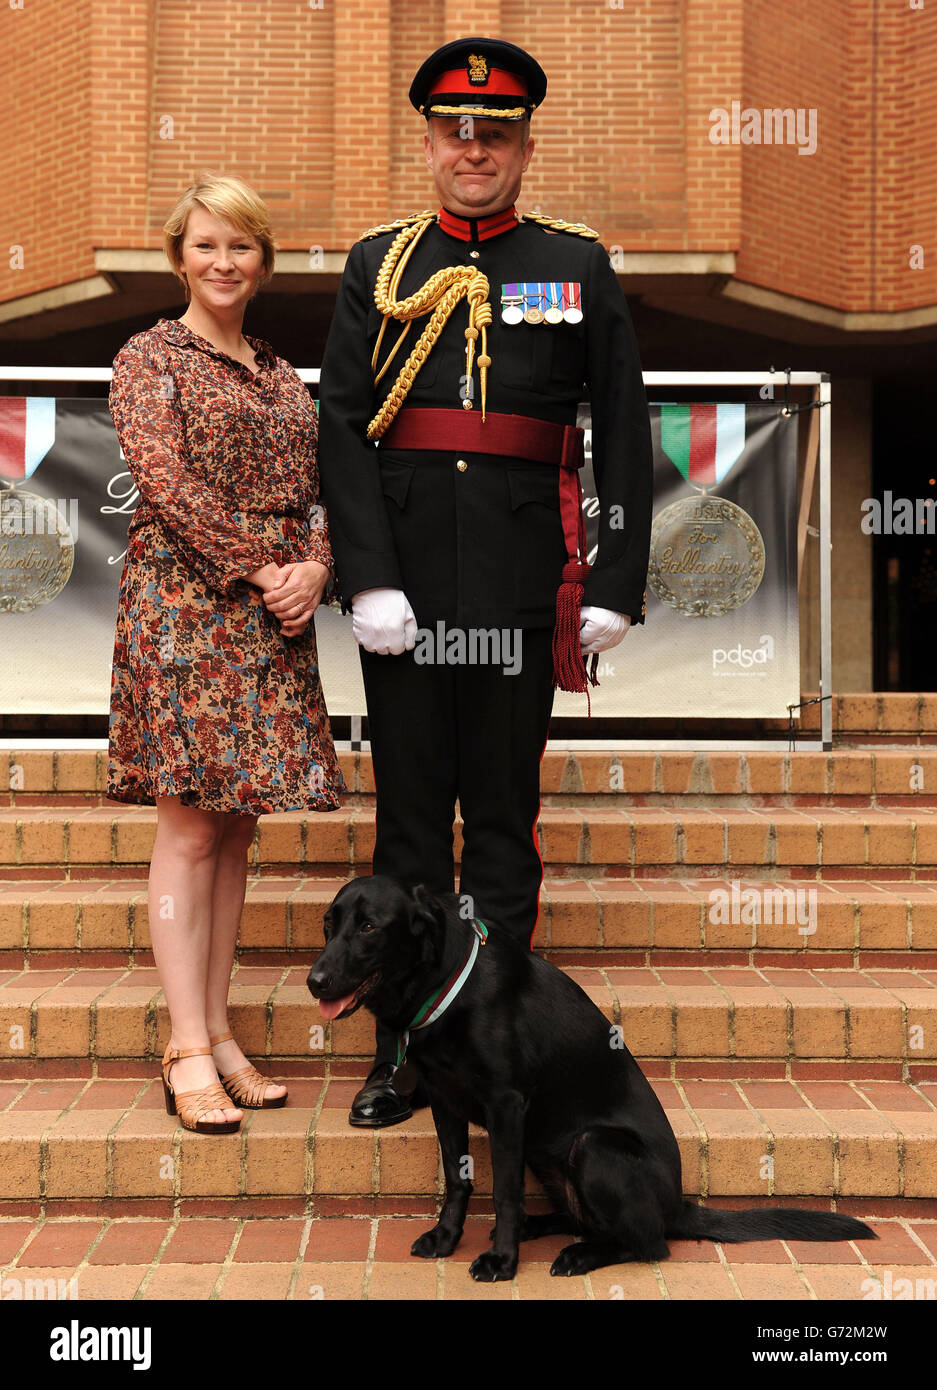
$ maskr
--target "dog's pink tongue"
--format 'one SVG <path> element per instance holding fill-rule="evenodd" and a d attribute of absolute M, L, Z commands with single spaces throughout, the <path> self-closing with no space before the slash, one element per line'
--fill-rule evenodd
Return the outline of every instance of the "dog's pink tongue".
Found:
<path fill-rule="evenodd" d="M 329 1000 L 320 999 L 319 1004 L 322 1015 L 329 1020 L 336 1018 L 352 1001 L 354 997 L 354 991 L 346 996 L 337 999 Z"/>

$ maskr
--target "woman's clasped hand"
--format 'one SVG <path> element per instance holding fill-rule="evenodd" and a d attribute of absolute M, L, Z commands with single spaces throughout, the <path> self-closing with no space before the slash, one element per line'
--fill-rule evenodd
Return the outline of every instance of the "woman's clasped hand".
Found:
<path fill-rule="evenodd" d="M 272 562 L 248 576 L 249 581 L 261 588 L 264 602 L 272 615 L 280 621 L 282 635 L 289 637 L 301 635 L 321 602 L 331 572 L 329 568 L 317 561 L 308 560 L 279 566 Z"/>

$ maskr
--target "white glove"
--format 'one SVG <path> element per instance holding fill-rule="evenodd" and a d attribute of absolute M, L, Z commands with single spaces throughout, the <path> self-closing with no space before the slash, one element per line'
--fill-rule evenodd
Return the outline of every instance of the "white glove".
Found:
<path fill-rule="evenodd" d="M 631 622 L 631 617 L 600 607 L 586 605 L 581 608 L 581 623 L 580 634 L 581 650 L 583 654 L 596 653 L 611 649 L 621 642 L 629 629 Z"/>
<path fill-rule="evenodd" d="M 354 638 L 365 650 L 379 654 L 400 654 L 415 647 L 417 627 L 414 613 L 402 589 L 380 587 L 359 592 L 352 597 L 353 629 Z"/>

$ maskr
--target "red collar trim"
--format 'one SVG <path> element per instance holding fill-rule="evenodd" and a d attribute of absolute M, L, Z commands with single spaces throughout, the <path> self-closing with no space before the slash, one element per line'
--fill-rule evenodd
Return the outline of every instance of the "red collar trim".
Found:
<path fill-rule="evenodd" d="M 518 220 L 514 205 L 509 206 L 511 207 L 478 219 L 469 219 L 453 213 L 442 207 L 438 214 L 439 225 L 448 234 L 463 241 L 482 241 L 506 232 L 518 224 Z"/>

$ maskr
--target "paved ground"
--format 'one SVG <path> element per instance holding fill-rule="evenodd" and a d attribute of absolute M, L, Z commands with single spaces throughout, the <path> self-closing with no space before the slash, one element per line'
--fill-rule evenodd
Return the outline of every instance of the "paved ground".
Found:
<path fill-rule="evenodd" d="M 937 1298 L 937 1221 L 908 1218 L 868 1222 L 880 1237 L 879 1244 L 770 1242 L 731 1246 L 675 1241 L 670 1260 L 650 1265 L 621 1265 L 566 1279 L 549 1276 L 550 1262 L 567 1240 L 557 1236 L 525 1245 L 517 1278 L 509 1283 L 481 1286 L 468 1276 L 468 1262 L 486 1246 L 491 1217 L 470 1216 L 462 1244 L 451 1260 L 424 1262 L 409 1256 L 410 1242 L 431 1224 L 426 1218 L 387 1216 L 236 1218 L 190 1216 L 162 1219 L 145 1217 L 91 1218 L 78 1216 L 29 1221 L 13 1217 L 0 1219 L 0 1273 L 3 1298 L 52 1296 L 89 1299 L 404 1299 L 413 1301 L 462 1299 L 665 1300 L 932 1300 Z"/>

